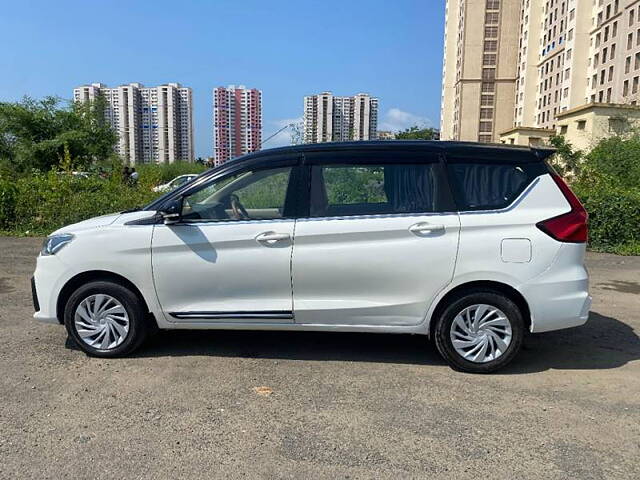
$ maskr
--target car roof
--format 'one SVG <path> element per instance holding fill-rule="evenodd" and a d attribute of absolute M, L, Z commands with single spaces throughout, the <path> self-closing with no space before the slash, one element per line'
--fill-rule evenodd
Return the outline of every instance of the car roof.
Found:
<path fill-rule="evenodd" d="M 232 162 L 255 160 L 268 156 L 290 154 L 320 152 L 365 151 L 370 150 L 391 152 L 396 151 L 410 151 L 439 152 L 454 156 L 459 156 L 472 158 L 481 155 L 495 155 L 501 157 L 533 158 L 537 160 L 545 159 L 556 152 L 551 148 L 537 148 L 524 146 L 500 144 L 490 144 L 474 142 L 413 140 L 379 140 L 372 141 L 329 142 L 288 146 L 266 149 L 236 158 Z"/>

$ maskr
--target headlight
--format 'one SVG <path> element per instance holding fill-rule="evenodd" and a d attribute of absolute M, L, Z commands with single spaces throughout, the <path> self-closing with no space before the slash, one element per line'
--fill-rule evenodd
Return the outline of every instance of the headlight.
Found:
<path fill-rule="evenodd" d="M 74 236 L 71 234 L 58 234 L 50 236 L 44 241 L 43 246 L 41 251 L 41 255 L 46 256 L 53 255 L 67 244 L 73 240 Z"/>

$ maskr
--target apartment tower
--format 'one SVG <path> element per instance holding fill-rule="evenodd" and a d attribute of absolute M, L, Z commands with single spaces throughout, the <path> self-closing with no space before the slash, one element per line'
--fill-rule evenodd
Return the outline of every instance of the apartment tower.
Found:
<path fill-rule="evenodd" d="M 74 88 L 74 102 L 93 101 L 100 96 L 104 99 L 105 109 L 104 114 L 107 121 L 118 134 L 119 139 L 115 150 L 124 160 L 132 164 L 141 163 L 172 163 L 176 161 L 194 161 L 192 92 L 190 87 L 184 87 L 177 83 L 170 83 L 154 87 L 145 87 L 139 83 L 132 83 L 110 88 L 100 82 Z"/>
<path fill-rule="evenodd" d="M 636 107 L 640 93 L 640 0 L 448 0 L 447 6 L 441 123 L 443 139 L 473 140 L 477 128 L 478 140 L 533 145 L 541 143 L 554 134 L 566 134 L 578 147 L 587 148 L 598 138 L 610 133 L 619 133 L 617 118 L 638 120 L 640 109 Z M 510 72 L 515 72 L 514 98 L 506 101 L 498 93 L 500 76 L 507 83 Z M 479 75 L 481 93 L 465 94 L 465 90 Z M 490 84 L 493 57 L 490 49 L 496 49 L 496 86 Z M 491 136 L 486 135 L 490 127 L 484 123 L 491 116 L 489 105 L 494 112 Z M 505 45 L 506 38 L 517 47 L 515 58 L 512 50 Z M 480 96 L 479 119 L 473 116 Z"/>
<path fill-rule="evenodd" d="M 213 115 L 214 161 L 216 165 L 220 165 L 229 160 L 251 152 L 261 150 L 262 134 L 262 91 L 255 89 L 248 89 L 244 86 L 231 85 L 227 87 L 218 87 L 213 90 Z"/>
<path fill-rule="evenodd" d="M 490 142 L 499 139 L 499 132 L 512 126 L 515 94 L 519 33 L 520 0 L 448 0 L 446 5 L 445 46 L 441 123 L 441 138 L 445 139 Z"/>
<path fill-rule="evenodd" d="M 378 99 L 363 93 L 348 97 L 335 96 L 330 92 L 324 92 L 320 94 L 304 97 L 304 110 L 303 119 L 305 143 L 318 143 L 334 141 L 365 140 L 377 139 L 378 104 Z"/>

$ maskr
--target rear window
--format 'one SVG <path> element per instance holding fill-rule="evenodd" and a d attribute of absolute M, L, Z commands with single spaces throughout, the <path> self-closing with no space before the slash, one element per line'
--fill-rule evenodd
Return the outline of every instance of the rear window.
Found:
<path fill-rule="evenodd" d="M 310 212 L 312 217 L 321 217 L 432 212 L 443 211 L 443 200 L 442 184 L 438 179 L 438 164 L 396 164 L 344 164 L 313 166 L 311 173 L 311 199 Z"/>
<path fill-rule="evenodd" d="M 485 161 L 481 162 L 459 161 L 449 161 L 448 166 L 457 203 L 460 210 L 492 210 L 506 208 L 528 187 L 535 178 L 547 171 L 542 162 L 526 163 L 509 163 Z"/>

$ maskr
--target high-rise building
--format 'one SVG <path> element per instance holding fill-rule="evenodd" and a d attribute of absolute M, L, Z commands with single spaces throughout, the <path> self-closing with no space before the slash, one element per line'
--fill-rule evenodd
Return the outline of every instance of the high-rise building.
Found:
<path fill-rule="evenodd" d="M 262 91 L 255 89 L 247 89 L 244 85 L 236 86 L 232 85 L 227 87 L 218 87 L 213 90 L 213 135 L 214 143 L 213 147 L 215 164 L 220 165 L 229 160 L 251 152 L 261 150 L 262 136 Z"/>
<path fill-rule="evenodd" d="M 468 140 L 490 142 L 498 139 L 498 132 L 512 126 L 517 67 L 520 0 L 448 0 L 446 7 L 445 50 L 441 124 L 441 137 L 445 139 Z"/>
<path fill-rule="evenodd" d="M 331 92 L 324 92 L 318 95 L 304 96 L 304 112 L 303 119 L 305 143 L 318 143 L 334 141 L 365 140 L 377 139 L 378 99 L 362 93 L 349 97 L 334 96 Z"/>
<path fill-rule="evenodd" d="M 103 98 L 105 107 L 104 114 L 107 121 L 118 134 L 119 140 L 115 151 L 125 160 L 132 164 L 141 163 L 172 163 L 176 161 L 193 161 L 194 157 L 192 106 L 192 90 L 177 83 L 170 83 L 154 87 L 145 87 L 138 82 L 111 88 L 99 82 L 74 88 L 74 102 L 94 101 L 99 96 Z"/>
<path fill-rule="evenodd" d="M 570 135 L 570 141 L 580 148 L 589 148 L 608 130 L 618 133 L 620 127 L 617 117 L 638 121 L 640 107 L 636 107 L 640 93 L 640 0 L 448 0 L 447 4 L 441 121 L 442 139 L 492 141 L 534 145 L 543 142 L 556 133 Z M 511 99 L 503 97 L 510 90 L 514 93 Z"/>

